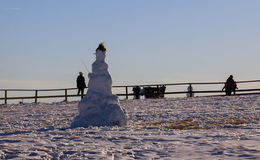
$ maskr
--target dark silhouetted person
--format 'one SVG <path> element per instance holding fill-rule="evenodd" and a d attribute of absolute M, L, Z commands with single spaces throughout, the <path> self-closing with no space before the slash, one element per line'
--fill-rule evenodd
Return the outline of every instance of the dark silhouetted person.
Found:
<path fill-rule="evenodd" d="M 188 91 L 187 96 L 188 97 L 194 97 L 193 88 L 191 84 L 187 87 L 187 93 Z"/>
<path fill-rule="evenodd" d="M 140 94 L 141 88 L 138 86 L 134 87 L 133 86 L 133 90 L 135 98 L 136 99 L 140 99 Z"/>
<path fill-rule="evenodd" d="M 77 82 L 78 94 L 77 94 L 78 96 L 81 92 L 81 100 L 83 98 L 84 92 L 84 88 L 86 88 L 85 79 L 82 72 L 79 72 L 79 76 L 77 78 Z"/>
<path fill-rule="evenodd" d="M 159 89 L 159 98 L 164 98 L 165 90 L 166 90 L 166 86 L 164 85 L 162 85 Z"/>
<path fill-rule="evenodd" d="M 223 88 L 222 91 L 225 90 L 226 94 L 226 95 L 230 96 L 233 91 L 234 96 L 235 94 L 235 90 L 238 89 L 237 86 L 236 82 L 234 80 L 232 75 L 230 75 L 228 79 L 227 79 Z"/>

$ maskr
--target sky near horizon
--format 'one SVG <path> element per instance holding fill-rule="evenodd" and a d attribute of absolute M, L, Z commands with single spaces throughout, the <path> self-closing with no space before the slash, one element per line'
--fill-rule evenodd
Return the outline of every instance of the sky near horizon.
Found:
<path fill-rule="evenodd" d="M 107 56 L 106 60 L 109 66 L 109 71 L 113 80 L 113 85 L 125 85 L 159 83 L 196 82 L 225 81 L 231 73 L 235 80 L 247 80 L 260 79 L 260 65 L 259 61 L 260 57 L 260 0 L 217 0 L 213 1 L 205 0 L 132 0 L 125 1 L 119 0 L 43 0 L 0 0 L 0 89 L 11 88 L 39 89 L 44 88 L 53 88 L 76 87 L 75 81 L 79 71 L 83 71 L 87 81 L 87 68 L 91 71 L 91 65 L 95 59 L 94 52 L 100 42 L 104 42 L 107 49 Z"/>

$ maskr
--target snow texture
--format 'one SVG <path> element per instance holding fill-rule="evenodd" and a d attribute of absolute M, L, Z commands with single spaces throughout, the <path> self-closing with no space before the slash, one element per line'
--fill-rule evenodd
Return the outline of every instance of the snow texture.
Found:
<path fill-rule="evenodd" d="M 0 105 L 0 159 L 31 159 L 35 160 L 48 159 L 58 160 L 85 159 L 118 159 L 122 160 L 141 159 L 163 159 L 186 160 L 190 159 L 197 160 L 205 159 L 216 160 L 222 159 L 229 160 L 254 159 L 260 159 L 260 95 L 252 95 L 250 96 L 208 97 L 179 98 L 169 99 L 124 100 L 120 102 L 122 108 L 126 110 L 128 122 L 126 126 L 116 126 L 86 127 L 70 128 L 71 121 L 78 111 L 77 106 L 79 102 L 72 102 L 28 104 L 16 104 Z"/>
<path fill-rule="evenodd" d="M 79 114 L 74 120 L 71 125 L 71 127 L 78 127 L 99 126 L 110 126 L 117 125 L 121 126 L 126 124 L 126 117 L 124 112 L 120 106 L 119 101 L 117 96 L 112 94 L 112 79 L 108 71 L 108 66 L 105 60 L 106 51 L 97 49 L 96 53 L 96 61 L 92 65 L 92 73 L 89 73 L 88 78 L 89 76 L 88 90 L 86 95 L 80 102 L 78 106 L 79 110 Z"/>

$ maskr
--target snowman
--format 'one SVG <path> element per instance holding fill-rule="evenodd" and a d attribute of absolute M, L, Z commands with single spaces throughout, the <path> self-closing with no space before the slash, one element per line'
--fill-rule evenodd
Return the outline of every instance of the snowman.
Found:
<path fill-rule="evenodd" d="M 74 119 L 70 127 L 79 127 L 100 126 L 112 126 L 116 125 L 121 126 L 126 125 L 126 118 L 124 110 L 121 107 L 117 96 L 112 94 L 112 79 L 108 71 L 108 65 L 105 61 L 106 53 L 106 49 L 103 43 L 100 43 L 95 53 L 96 57 L 95 61 L 92 65 L 92 72 L 88 74 L 89 81 L 88 84 L 88 88 L 86 96 L 79 102 L 78 107 L 79 113 Z"/>

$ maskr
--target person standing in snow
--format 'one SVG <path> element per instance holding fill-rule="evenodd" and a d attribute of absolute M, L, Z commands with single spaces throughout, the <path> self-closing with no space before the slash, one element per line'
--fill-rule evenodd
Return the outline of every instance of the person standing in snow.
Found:
<path fill-rule="evenodd" d="M 188 97 L 194 97 L 193 88 L 191 85 L 191 83 L 187 88 L 187 93 L 188 91 L 187 96 Z"/>
<path fill-rule="evenodd" d="M 85 87 L 86 89 L 85 79 L 82 72 L 79 72 L 79 76 L 77 78 L 77 82 L 78 94 L 76 95 L 79 95 L 81 91 L 81 99 L 83 98 L 84 90 Z"/>
<path fill-rule="evenodd" d="M 134 95 L 135 100 L 136 99 L 140 99 L 140 94 L 141 88 L 138 86 L 134 87 L 133 86 L 133 90 L 132 88 Z"/>
<path fill-rule="evenodd" d="M 235 96 L 235 91 L 237 88 L 238 90 L 237 85 L 233 78 L 233 75 L 230 75 L 228 79 L 227 79 L 223 88 L 222 91 L 225 89 L 226 95 L 230 96 L 232 92 L 233 92 Z"/>
<path fill-rule="evenodd" d="M 159 98 L 164 98 L 165 90 L 166 90 L 166 86 L 164 85 L 162 85 L 159 89 Z"/>

